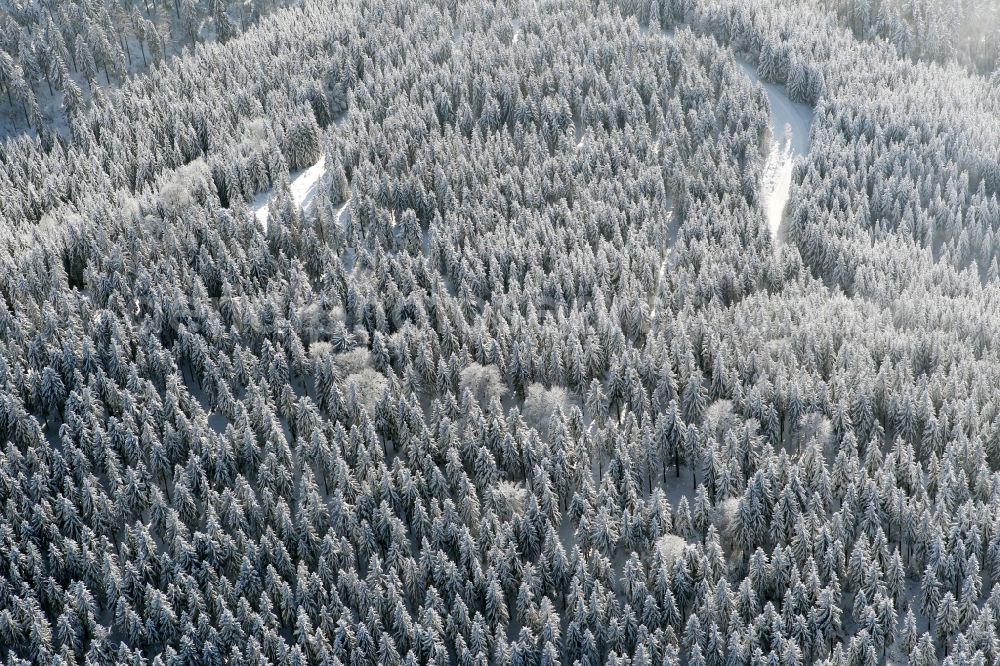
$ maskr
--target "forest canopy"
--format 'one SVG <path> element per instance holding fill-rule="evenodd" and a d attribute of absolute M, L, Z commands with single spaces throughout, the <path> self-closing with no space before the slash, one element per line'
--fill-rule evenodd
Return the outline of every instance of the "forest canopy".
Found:
<path fill-rule="evenodd" d="M 227 3 L 219 0 L 23 2 L 0 1 L 0 244 L 0 660 L 12 664 L 679 664 L 983 664 L 1000 662 L 1000 321 L 1000 87 L 996 86 L 995 11 L 981 3 L 724 0 L 365 0 Z"/>

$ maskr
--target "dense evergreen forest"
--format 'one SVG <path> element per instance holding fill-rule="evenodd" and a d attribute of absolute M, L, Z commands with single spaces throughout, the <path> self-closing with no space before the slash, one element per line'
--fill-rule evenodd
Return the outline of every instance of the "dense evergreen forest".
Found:
<path fill-rule="evenodd" d="M 998 13 L 991 1 L 869 0 L 310 0 L 295 2 L 157 0 L 0 0 L 0 194 L 0 659 L 6 664 L 654 665 L 989 664 L 1000 662 L 1000 83 L 997 73 Z"/>
<path fill-rule="evenodd" d="M 278 0 L 90 0 L 0 0 L 0 137 L 24 131 L 34 132 L 47 142 L 87 105 L 87 101 L 96 90 L 118 85 L 130 74 L 143 71 L 205 41 L 229 41 L 275 7 L 290 4 Z"/>

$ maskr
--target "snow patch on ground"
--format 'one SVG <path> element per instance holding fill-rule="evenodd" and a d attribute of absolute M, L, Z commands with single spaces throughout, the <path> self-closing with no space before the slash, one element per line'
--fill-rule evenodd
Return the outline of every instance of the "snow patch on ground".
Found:
<path fill-rule="evenodd" d="M 737 58 L 737 63 L 751 80 L 762 85 L 767 95 L 770 107 L 772 140 L 771 149 L 764 168 L 763 191 L 763 203 L 772 237 L 777 241 L 785 207 L 789 198 L 794 158 L 808 154 L 810 146 L 810 134 L 813 117 L 813 111 L 809 106 L 791 101 L 783 89 L 777 85 L 763 81 L 755 68 L 742 58 Z"/>
<path fill-rule="evenodd" d="M 294 202 L 299 209 L 306 210 L 310 206 L 316 194 L 318 182 L 326 170 L 325 159 L 325 154 L 315 164 L 308 168 L 290 175 L 290 191 Z M 268 205 L 272 190 L 268 190 L 256 196 L 251 207 L 260 224 L 266 229 L 269 214 Z"/>
<path fill-rule="evenodd" d="M 754 67 L 742 58 L 737 58 L 737 62 L 751 80 L 761 84 L 764 88 L 769 100 L 772 123 L 772 133 L 775 138 L 783 136 L 787 124 L 791 130 L 791 150 L 794 155 L 805 155 L 809 152 L 810 144 L 810 133 L 814 112 L 808 105 L 792 102 L 782 87 L 765 81 L 761 78 Z"/>
<path fill-rule="evenodd" d="M 338 210 L 336 214 L 336 218 L 339 224 L 346 230 L 350 214 L 349 206 L 351 202 L 351 197 L 349 196 Z"/>
<path fill-rule="evenodd" d="M 319 180 L 326 170 L 325 155 L 320 157 L 316 164 L 302 172 L 291 184 L 291 188 L 293 196 L 297 204 L 304 208 L 308 207 L 311 203 L 316 193 L 316 186 Z"/>
<path fill-rule="evenodd" d="M 687 463 L 680 465 L 679 475 L 676 474 L 673 465 L 668 462 L 668 468 L 665 482 L 662 477 L 652 479 L 653 483 L 653 493 L 657 489 L 661 490 L 672 509 L 676 509 L 680 504 L 681 500 L 686 498 L 690 509 L 695 501 L 698 478 Z"/>
<path fill-rule="evenodd" d="M 779 230 L 782 221 L 785 206 L 789 198 L 792 178 L 793 158 L 791 143 L 791 133 L 790 126 L 786 124 L 782 140 L 772 140 L 770 153 L 765 164 L 762 187 L 765 194 L 764 203 L 767 222 L 772 238 L 777 239 Z"/>
<path fill-rule="evenodd" d="M 270 198 L 271 190 L 267 190 L 256 195 L 250 207 L 257 219 L 266 230 L 267 226 L 268 210 L 268 203 Z"/>

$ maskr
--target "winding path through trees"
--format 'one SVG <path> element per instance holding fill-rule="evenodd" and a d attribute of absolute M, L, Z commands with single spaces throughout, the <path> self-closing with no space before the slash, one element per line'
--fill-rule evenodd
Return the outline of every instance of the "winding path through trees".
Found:
<path fill-rule="evenodd" d="M 753 66 L 742 58 L 737 58 L 737 62 L 751 80 L 762 85 L 767 95 L 770 109 L 772 138 L 771 148 L 764 169 L 762 200 L 772 238 L 779 244 L 781 240 L 780 229 L 790 192 L 794 159 L 808 154 L 810 146 L 810 132 L 814 112 L 809 106 L 791 101 L 783 88 L 763 80 Z"/>

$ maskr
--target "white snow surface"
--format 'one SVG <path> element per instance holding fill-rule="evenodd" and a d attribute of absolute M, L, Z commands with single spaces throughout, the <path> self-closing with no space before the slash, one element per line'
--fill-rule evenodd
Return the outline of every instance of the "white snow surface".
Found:
<path fill-rule="evenodd" d="M 315 164 L 303 170 L 290 175 L 290 191 L 296 206 L 303 210 L 307 210 L 316 194 L 317 184 L 326 170 L 324 154 Z M 268 206 L 271 194 L 270 190 L 257 195 L 251 208 L 260 223 L 266 231 L 269 211 Z"/>
<path fill-rule="evenodd" d="M 351 200 L 350 196 L 347 199 L 337 211 L 336 219 L 346 231 L 348 219 L 350 215 L 349 207 Z"/>
<path fill-rule="evenodd" d="M 814 112 L 808 105 L 792 102 L 780 86 L 763 81 L 754 67 L 740 57 L 737 62 L 751 80 L 762 85 L 767 95 L 770 107 L 772 139 L 771 149 L 764 167 L 763 202 L 771 235 L 777 241 L 785 207 L 789 198 L 794 158 L 808 154 L 810 146 L 810 132 Z"/>

